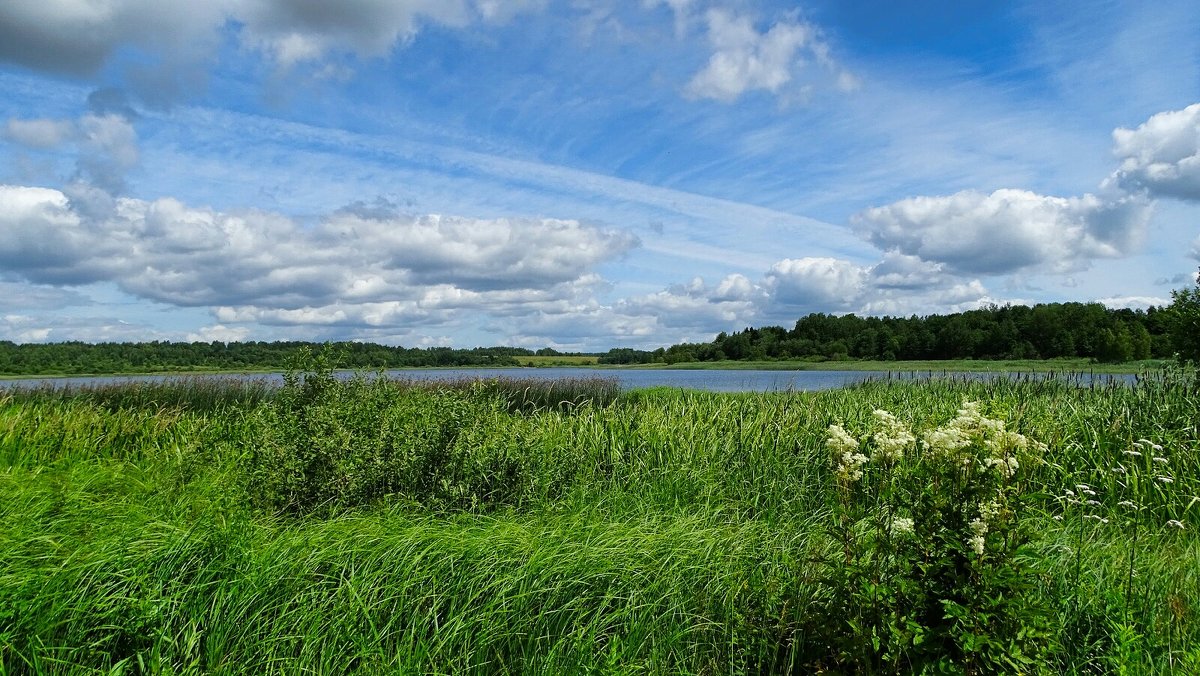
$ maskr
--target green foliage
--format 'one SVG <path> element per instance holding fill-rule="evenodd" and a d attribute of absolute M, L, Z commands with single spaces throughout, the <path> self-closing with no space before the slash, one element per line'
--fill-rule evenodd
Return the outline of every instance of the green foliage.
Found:
<path fill-rule="evenodd" d="M 1181 361 L 1200 364 L 1200 273 L 1197 274 L 1197 286 L 1172 291 L 1172 303 L 1167 310 L 1169 332 L 1172 346 Z"/>
<path fill-rule="evenodd" d="M 1048 647 L 1047 613 L 1033 591 L 1030 561 L 1019 554 L 1031 535 L 1021 523 L 1027 497 L 1022 494 L 1018 474 L 1022 465 L 1039 459 L 1046 446 L 1006 429 L 1003 422 L 982 417 L 976 404 L 968 402 L 948 425 L 916 437 L 908 426 L 884 410 L 875 410 L 875 429 L 859 441 L 838 425 L 831 426 L 827 443 L 835 456 L 834 535 L 841 549 L 827 565 L 834 596 L 830 616 L 846 618 L 844 625 L 832 624 L 829 642 L 839 648 L 838 669 L 874 673 L 1013 673 L 1039 665 Z"/>
<path fill-rule="evenodd" d="M 382 376 L 369 380 L 361 374 L 340 381 L 331 369 L 337 358 L 327 350 L 314 356 L 302 350 L 295 369 L 286 372 L 282 389 L 257 417 L 263 439 L 246 457 L 253 492 L 267 504 L 284 511 L 298 513 L 368 505 L 385 497 L 412 501 L 433 509 L 471 508 L 513 501 L 519 496 L 524 465 L 513 438 L 504 431 L 512 428 L 506 401 L 481 383 L 460 387 L 399 388 Z"/>
<path fill-rule="evenodd" d="M 343 378 L 326 365 L 302 363 L 288 386 L 261 402 L 212 407 L 111 406 L 84 398 L 0 395 L 0 673 L 634 673 L 777 674 L 932 671 L 1187 674 L 1200 667 L 1200 503 L 1190 504 L 1200 492 L 1200 391 L 1191 372 L 1178 369 L 1125 386 L 1028 379 L 887 381 L 812 393 L 714 394 L 664 388 L 621 394 L 612 405 L 525 406 L 483 384 L 422 385 Z M 900 428 L 870 413 L 880 408 L 921 429 L 953 420 L 965 400 L 981 402 L 981 411 L 1050 448 L 1023 456 L 1011 478 L 975 466 L 997 456 L 985 443 L 970 446 L 973 473 L 956 475 L 929 455 L 925 434 L 890 462 L 868 460 L 852 486 L 841 479 L 827 443 L 831 423 L 852 431 L 864 457 L 893 448 Z M 327 460 L 335 488 L 296 482 L 254 460 L 268 445 L 293 457 Z M 970 539 L 984 499 L 1000 502 L 978 555 Z M 378 462 L 411 448 L 430 453 L 423 465 Z M 361 479 L 421 465 L 431 472 L 397 472 L 396 486 Z M 413 475 L 446 478 L 457 491 L 413 481 Z M 513 484 L 490 458 L 517 462 Z M 300 489 L 276 501 L 265 488 L 291 485 Z M 913 518 L 913 534 L 898 533 L 897 518 Z M 1097 494 L 1076 505 L 1084 483 Z"/>
<path fill-rule="evenodd" d="M 1109 309 L 1098 303 L 1055 303 L 1026 306 L 995 306 L 958 313 L 920 317 L 861 317 L 854 315 L 835 316 L 817 313 L 800 318 L 790 330 L 779 326 L 751 327 L 731 334 L 721 333 L 709 344 L 677 344 L 653 353 L 613 349 L 605 359 L 610 363 L 661 363 L 814 359 L 827 360 L 919 361 L 977 359 L 995 360 L 1081 358 L 1109 363 L 1171 356 L 1165 340 L 1167 330 L 1164 311 L 1155 307 L 1148 310 Z"/>

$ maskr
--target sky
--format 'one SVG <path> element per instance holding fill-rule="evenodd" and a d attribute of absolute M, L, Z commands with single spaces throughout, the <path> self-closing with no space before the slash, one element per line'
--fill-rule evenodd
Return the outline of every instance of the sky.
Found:
<path fill-rule="evenodd" d="M 909 316 L 961 311 L 991 305 L 1078 301 L 1137 308 L 1170 303 L 1170 290 L 1192 285 L 1200 259 L 1200 5 L 1193 0 L 1120 1 L 610 0 L 8 0 L 0 5 L 0 341 L 359 340 L 406 346 L 515 346 L 590 351 L 617 347 L 654 348 L 753 326 L 790 325 L 807 313 Z"/>

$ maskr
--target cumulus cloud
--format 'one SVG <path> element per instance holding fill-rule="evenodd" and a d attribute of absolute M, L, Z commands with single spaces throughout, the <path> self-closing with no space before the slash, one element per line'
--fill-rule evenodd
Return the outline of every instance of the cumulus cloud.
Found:
<path fill-rule="evenodd" d="M 1160 112 L 1135 129 L 1118 128 L 1113 132 L 1114 153 L 1122 163 L 1112 177 L 1121 186 L 1129 190 L 1145 190 L 1153 195 L 1190 200 L 1200 200 L 1200 102 L 1180 110 Z"/>
<path fill-rule="evenodd" d="M 235 3 L 229 0 L 216 0 L 209 2 L 184 2 L 180 0 L 113 0 L 105 2 L 0 2 L 0 59 L 36 69 L 75 75 L 87 75 L 97 72 L 121 45 L 129 44 L 159 53 L 182 55 L 192 50 L 205 51 L 215 43 L 215 32 L 224 22 L 229 10 Z"/>
<path fill-rule="evenodd" d="M 126 322 L 103 316 L 83 316 L 67 317 L 55 315 L 20 314 L 13 313 L 0 315 L 0 339 L 23 343 L 77 341 L 96 342 L 127 342 L 178 339 L 182 336 L 165 333 L 143 324 Z"/>
<path fill-rule="evenodd" d="M 107 210 L 88 210 L 58 190 L 0 185 L 0 268 L 34 283 L 70 285 L 107 281 L 136 296 L 174 305 L 216 308 L 221 323 L 254 321 L 285 324 L 355 324 L 376 326 L 434 318 L 464 307 L 500 312 L 512 307 L 556 303 L 594 288 L 600 281 L 593 269 L 638 245 L 637 239 L 626 231 L 552 219 L 469 219 L 433 215 L 368 218 L 345 211 L 331 214 L 310 228 L 281 215 L 258 211 L 231 213 L 191 207 L 171 198 L 149 201 L 117 197 Z"/>
<path fill-rule="evenodd" d="M 42 119 L 11 119 L 7 121 L 3 131 L 3 138 L 31 149 L 43 150 L 55 148 L 72 138 L 75 132 L 75 126 L 70 120 Z"/>
<path fill-rule="evenodd" d="M 281 66 L 322 59 L 332 50 L 377 57 L 410 40 L 425 22 L 457 27 L 476 21 L 501 22 L 510 20 L 515 14 L 544 6 L 546 0 L 349 0 L 333 3 L 322 0 L 213 0 L 192 3 L 181 0 L 108 0 L 104 2 L 0 2 L 0 59 L 35 69 L 74 75 L 91 75 L 101 69 L 123 45 L 131 45 L 155 56 L 180 63 L 204 59 L 216 49 L 222 28 L 231 22 L 240 27 L 240 39 L 244 44 L 268 54 Z"/>
<path fill-rule="evenodd" d="M 948 196 L 910 198 L 858 213 L 850 220 L 857 231 L 877 247 L 944 266 L 948 271 L 969 274 L 1000 274 L 1031 268 L 1065 271 L 1086 268 L 1092 259 L 1116 257 L 1129 253 L 1143 235 L 1151 208 L 1144 200 L 1130 196 L 1107 201 L 1092 195 L 1066 198 L 1046 196 L 1023 190 L 1002 189 L 988 194 L 968 190 Z"/>
<path fill-rule="evenodd" d="M 807 59 L 815 61 L 834 75 L 836 85 L 841 88 L 854 88 L 856 81 L 852 75 L 840 70 L 830 57 L 829 48 L 814 25 L 795 19 L 777 21 L 765 32 L 760 33 L 748 17 L 735 15 L 722 9 L 711 9 L 705 15 L 708 39 L 714 51 L 705 67 L 694 76 L 686 88 L 686 93 L 693 98 L 709 98 L 728 103 L 734 101 L 747 91 L 764 90 L 775 94 L 788 84 Z M 677 12 L 685 8 L 684 4 L 675 8 Z"/>
<path fill-rule="evenodd" d="M 1101 298 L 1096 301 L 1111 309 L 1125 308 L 1140 309 L 1145 309 L 1151 307 L 1162 307 L 1169 306 L 1172 302 L 1170 298 L 1146 296 L 1120 296 L 1116 297 L 1111 297 Z"/>
<path fill-rule="evenodd" d="M 808 257 L 799 259 L 785 259 L 774 264 L 766 275 L 765 285 L 775 303 L 804 310 L 819 311 L 845 311 L 855 306 L 863 293 L 868 276 L 867 269 L 845 260 L 821 257 Z"/>

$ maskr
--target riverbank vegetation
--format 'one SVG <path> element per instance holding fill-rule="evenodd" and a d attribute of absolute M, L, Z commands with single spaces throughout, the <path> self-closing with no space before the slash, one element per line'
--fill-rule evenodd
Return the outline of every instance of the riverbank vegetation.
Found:
<path fill-rule="evenodd" d="M 362 377 L 343 382 L 319 364 L 276 389 L 179 381 L 148 389 L 22 390 L 0 395 L 0 671 L 7 673 L 916 673 L 1194 673 L 1200 666 L 1200 429 L 1200 385 L 1191 371 L 1141 377 L 1135 385 L 1080 386 L 1052 379 L 880 381 L 823 392 L 719 394 L 663 389 L 619 393 L 610 381 L 420 384 Z"/>
<path fill-rule="evenodd" d="M 411 348 L 354 342 L 333 343 L 341 369 L 384 369 L 426 367 L 476 367 L 715 364 L 724 369 L 737 362 L 779 364 L 792 369 L 825 362 L 850 365 L 842 368 L 871 369 L 875 362 L 1047 362 L 1076 361 L 1109 364 L 1131 364 L 1164 359 L 1200 360 L 1196 335 L 1200 334 L 1200 289 L 1174 291 L 1172 306 L 1145 310 L 1107 309 L 1103 305 L 1076 303 L 996 306 L 954 314 L 904 317 L 811 314 L 798 320 L 792 329 L 774 326 L 718 334 L 711 343 L 683 343 L 651 351 L 616 347 L 603 354 L 563 353 L 549 347 L 536 350 L 511 347 L 456 349 L 447 347 Z M 318 346 L 305 342 L 117 343 L 85 343 L 19 344 L 0 340 L 0 376 L 259 371 L 280 371 L 299 350 Z M 997 370 L 989 367 L 968 370 Z"/>
<path fill-rule="evenodd" d="M 18 344 L 0 340 L 0 375 L 49 375 L 258 371 L 282 371 L 301 349 L 316 349 L 320 344 L 299 341 L 207 343 L 196 342 L 90 343 L 79 342 Z M 545 362 L 550 359 L 573 359 L 579 355 L 562 355 L 552 350 L 535 351 L 523 348 L 501 347 L 455 349 L 447 347 L 411 348 L 348 341 L 327 344 L 339 357 L 338 366 L 347 369 L 520 366 L 528 362 Z"/>

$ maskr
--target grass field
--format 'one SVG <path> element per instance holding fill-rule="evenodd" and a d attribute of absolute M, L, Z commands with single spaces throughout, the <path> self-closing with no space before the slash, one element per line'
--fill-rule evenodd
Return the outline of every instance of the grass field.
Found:
<path fill-rule="evenodd" d="M 0 673 L 621 673 L 670 674 L 871 673 L 1196 673 L 1200 666 L 1200 433 L 1200 387 L 1193 373 L 1176 373 L 1125 386 L 1077 387 L 1053 381 L 883 382 L 813 393 L 725 394 L 655 390 L 618 394 L 610 381 L 581 381 L 546 392 L 536 383 L 425 385 L 362 380 L 343 382 L 313 372 L 277 392 L 179 382 L 135 392 L 96 388 L 71 393 L 21 392 L 0 396 Z M 960 454 L 947 466 L 940 447 Z"/>

